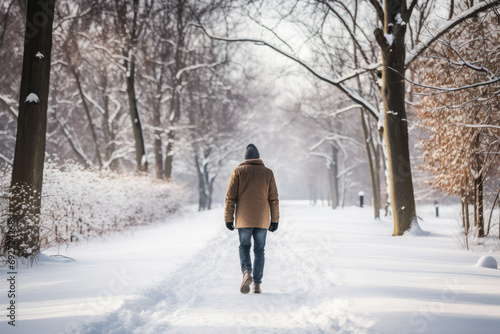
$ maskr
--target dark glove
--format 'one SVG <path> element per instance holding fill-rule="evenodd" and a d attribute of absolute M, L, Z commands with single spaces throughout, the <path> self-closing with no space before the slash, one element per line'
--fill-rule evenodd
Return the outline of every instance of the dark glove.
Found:
<path fill-rule="evenodd" d="M 233 222 L 226 222 L 226 227 L 231 231 L 235 230 L 234 229 L 234 227 Z"/>
<path fill-rule="evenodd" d="M 272 232 L 276 231 L 278 228 L 278 223 L 272 222 L 271 223 L 271 224 L 269 228 L 269 231 Z"/>

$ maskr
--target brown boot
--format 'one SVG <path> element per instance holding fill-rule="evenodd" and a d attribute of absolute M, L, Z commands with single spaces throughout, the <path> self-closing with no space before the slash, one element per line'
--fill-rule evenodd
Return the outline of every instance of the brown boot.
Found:
<path fill-rule="evenodd" d="M 256 294 L 260 294 L 262 292 L 260 286 L 260 284 L 258 284 L 254 283 L 254 288 L 253 292 Z"/>
<path fill-rule="evenodd" d="M 253 281 L 252 273 L 251 270 L 246 270 L 243 275 L 243 280 L 240 288 L 240 292 L 244 294 L 247 294 L 250 290 L 250 285 Z"/>

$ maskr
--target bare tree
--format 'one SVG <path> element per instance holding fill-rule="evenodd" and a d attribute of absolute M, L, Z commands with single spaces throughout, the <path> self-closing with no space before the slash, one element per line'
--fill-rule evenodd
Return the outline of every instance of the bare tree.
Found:
<path fill-rule="evenodd" d="M 243 147 L 248 140 L 244 130 L 247 125 L 246 120 L 251 119 L 253 114 L 250 102 L 254 93 L 248 89 L 253 78 L 244 76 L 229 62 L 225 62 L 215 67 L 204 67 L 187 75 L 186 93 L 183 103 L 186 107 L 186 113 L 188 121 L 189 142 L 191 147 L 194 165 L 198 181 L 199 210 L 211 209 L 214 184 L 221 170 L 226 167 L 228 158 Z M 209 44 L 204 52 L 199 53 L 193 63 L 217 63 L 217 55 L 227 52 L 219 47 L 213 47 Z"/>
<path fill-rule="evenodd" d="M 154 8 L 155 0 L 114 0 L 112 5 L 113 15 L 116 20 L 116 30 L 123 39 L 123 47 L 122 52 L 123 66 L 126 72 L 126 83 L 129 109 L 134 136 L 137 168 L 140 171 L 148 171 L 148 165 L 142 121 L 136 89 L 136 66 L 138 46 L 141 39 L 148 25 L 149 18 Z"/>
<path fill-rule="evenodd" d="M 432 38 L 417 46 L 410 59 L 406 60 L 406 30 L 418 1 L 413 0 L 407 8 L 406 0 L 386 0 L 382 3 L 378 0 L 369 0 L 376 13 L 377 19 L 383 27 L 376 28 L 374 34 L 380 48 L 383 66 L 382 77 L 382 98 L 384 106 L 381 117 L 378 109 L 361 96 L 353 89 L 346 84 L 347 81 L 367 72 L 374 70 L 377 66 L 367 66 L 363 69 L 358 69 L 353 72 L 337 78 L 327 75 L 291 53 L 271 43 L 261 39 L 245 38 L 232 38 L 213 36 L 204 30 L 212 39 L 233 42 L 252 42 L 267 46 L 304 67 L 317 78 L 331 84 L 377 119 L 383 119 L 384 125 L 384 135 L 388 161 L 387 166 L 390 183 L 390 190 L 392 209 L 394 217 L 394 230 L 393 235 L 401 235 L 414 224 L 418 224 L 416 216 L 410 159 L 408 144 L 409 143 L 405 99 L 406 92 L 403 78 L 406 69 L 426 48 L 445 33 L 466 19 L 500 4 L 499 0 L 486 1 L 473 7 L 466 13 L 459 15 L 448 23 L 439 28 L 437 32 Z"/>

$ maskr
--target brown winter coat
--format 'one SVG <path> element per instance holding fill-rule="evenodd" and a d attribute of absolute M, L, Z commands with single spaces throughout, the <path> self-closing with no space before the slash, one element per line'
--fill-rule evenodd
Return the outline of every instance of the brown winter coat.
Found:
<path fill-rule="evenodd" d="M 270 222 L 279 222 L 279 201 L 277 188 L 272 170 L 264 166 L 264 164 L 261 159 L 249 159 L 242 162 L 238 167 L 234 169 L 230 178 L 225 201 L 225 222 L 233 222 L 235 209 L 236 211 L 236 228 L 248 228 L 252 227 L 269 229 Z"/>

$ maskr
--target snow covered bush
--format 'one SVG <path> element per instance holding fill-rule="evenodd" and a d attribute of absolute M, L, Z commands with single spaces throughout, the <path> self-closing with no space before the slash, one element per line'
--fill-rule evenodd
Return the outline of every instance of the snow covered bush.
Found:
<path fill-rule="evenodd" d="M 62 165 L 49 161 L 45 166 L 42 202 L 40 234 L 42 250 L 53 246 L 100 237 L 111 232 L 123 231 L 131 227 L 149 224 L 164 219 L 178 210 L 186 201 L 187 192 L 184 186 L 180 184 L 158 180 L 151 177 L 118 173 L 107 170 L 100 170 L 86 169 L 79 165 L 66 163 Z M 8 200 L 8 189 L 11 173 L 10 168 L 5 168 L 0 171 L 0 214 L 5 218 L 7 214 Z M 1 219 L 4 226 L 7 219 Z"/>

